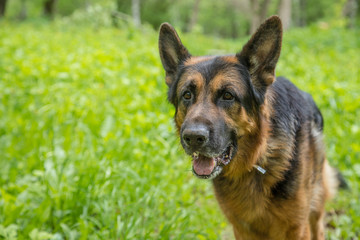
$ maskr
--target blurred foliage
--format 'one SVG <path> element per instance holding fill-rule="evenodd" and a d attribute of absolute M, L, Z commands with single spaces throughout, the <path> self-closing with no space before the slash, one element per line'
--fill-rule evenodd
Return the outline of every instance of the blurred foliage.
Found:
<path fill-rule="evenodd" d="M 218 207 L 209 182 L 192 177 L 190 159 L 183 154 L 171 119 L 175 111 L 166 101 L 166 86 L 157 48 L 157 33 L 147 28 L 140 31 L 124 24 L 120 29 L 92 27 L 81 23 L 99 15 L 80 12 L 76 23 L 73 15 L 52 23 L 30 23 L 16 24 L 6 21 L 0 22 L 0 229 L 0 238 L 7 239 L 218 239 L 232 235 Z M 327 206 L 331 214 L 327 219 L 328 228 L 327 239 L 357 239 L 360 233 L 360 192 L 360 165 L 357 161 L 360 157 L 360 127 L 358 119 L 360 115 L 360 98 L 359 94 L 360 78 L 360 46 L 359 31 L 350 31 L 321 24 L 302 29 L 292 30 L 285 34 L 282 54 L 277 70 L 278 75 L 286 75 L 299 86 L 313 95 L 324 115 L 327 149 L 329 161 L 341 170 L 350 185 L 351 191 L 339 193 L 338 197 Z M 184 43 L 194 55 L 236 52 L 246 40 L 224 40 L 197 34 L 181 35 Z M 106 5 L 99 5 L 101 9 L 106 9 Z"/>
<path fill-rule="evenodd" d="M 249 33 L 253 13 L 250 6 L 250 0 L 200 1 L 196 19 L 191 28 L 189 28 L 194 11 L 195 0 L 184 0 L 180 1 L 166 0 L 141 0 L 140 5 L 141 19 L 142 23 L 149 24 L 156 30 L 162 22 L 169 22 L 178 28 L 186 31 L 190 29 L 193 31 L 221 37 L 234 38 L 245 36 Z M 128 0 L 62 0 L 56 2 L 56 17 L 70 16 L 70 18 L 78 20 L 84 15 L 93 13 L 92 16 L 97 20 L 102 19 L 94 25 L 104 24 L 106 27 L 111 23 L 117 26 L 121 26 L 124 19 L 128 22 L 131 18 L 132 13 L 131 8 L 132 1 Z M 292 27 L 310 25 L 319 21 L 334 22 L 342 21 L 343 26 L 346 20 L 342 16 L 343 9 L 347 0 L 319 0 L 315 1 L 299 0 L 292 0 Z M 28 19 L 38 18 L 43 16 L 43 8 L 44 0 L 8 0 L 8 6 L 6 12 L 6 17 L 10 19 L 19 19 L 25 9 L 26 15 Z M 278 14 L 280 0 L 270 0 L 270 4 L 266 16 Z M 358 7 L 357 22 L 360 22 L 360 7 Z M 114 18 L 114 13 L 118 13 L 117 17 Z M 103 21 L 105 17 L 111 19 Z"/>
<path fill-rule="evenodd" d="M 198 20 L 195 27 L 195 30 L 208 34 L 224 37 L 235 37 L 244 36 L 249 33 L 251 17 L 252 12 L 250 11 L 249 0 L 239 0 L 207 1 L 201 0 L 198 15 Z M 180 1 L 164 0 L 147 0 L 141 2 L 141 16 L 144 22 L 150 23 L 157 30 L 162 22 L 169 22 L 186 32 L 192 14 L 195 0 L 184 0 Z M 292 3 L 293 27 L 297 24 L 296 16 L 301 15 L 305 24 L 309 25 L 321 20 L 332 21 L 337 20 L 341 17 L 342 9 L 345 3 L 345 0 L 340 1 L 336 0 L 327 0 L 305 1 L 305 7 L 300 8 L 299 3 L 300 0 L 294 0 Z M 131 15 L 131 1 L 126 1 L 118 0 L 118 10 Z M 269 9 L 266 15 L 269 16 L 278 14 L 278 8 L 280 0 L 271 0 Z"/>

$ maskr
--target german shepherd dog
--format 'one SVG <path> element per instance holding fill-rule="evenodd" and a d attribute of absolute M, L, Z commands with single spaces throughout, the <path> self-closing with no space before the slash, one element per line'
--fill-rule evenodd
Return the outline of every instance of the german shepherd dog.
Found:
<path fill-rule="evenodd" d="M 325 156 L 323 140 L 323 118 L 311 95 L 300 90 L 288 80 L 282 77 L 275 78 L 275 68 L 280 54 L 282 38 L 282 25 L 278 16 L 272 16 L 263 23 L 244 46 L 241 51 L 234 55 L 193 57 L 182 43 L 174 28 L 169 23 L 163 23 L 160 28 L 159 45 L 160 57 L 166 73 L 166 83 L 168 87 L 168 100 L 176 107 L 175 123 L 183 147 L 186 153 L 192 156 L 192 173 L 199 178 L 212 180 L 217 200 L 223 212 L 232 225 L 236 239 L 271 239 L 275 240 L 312 239 L 324 239 L 324 201 L 332 196 L 341 182 L 338 171 L 329 166 Z"/>

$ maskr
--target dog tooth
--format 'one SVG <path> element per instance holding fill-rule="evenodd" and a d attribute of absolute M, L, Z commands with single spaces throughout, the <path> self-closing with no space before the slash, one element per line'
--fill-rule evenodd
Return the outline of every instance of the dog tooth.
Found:
<path fill-rule="evenodd" d="M 199 155 L 197 152 L 194 152 L 193 154 L 193 158 L 197 159 Z"/>

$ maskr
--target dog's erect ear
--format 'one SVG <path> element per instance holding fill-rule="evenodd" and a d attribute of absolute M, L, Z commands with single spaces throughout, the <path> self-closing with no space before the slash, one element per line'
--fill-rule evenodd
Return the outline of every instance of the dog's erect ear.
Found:
<path fill-rule="evenodd" d="M 275 70 L 276 64 L 280 55 L 281 48 L 282 34 L 282 26 L 280 18 L 277 16 L 272 16 L 265 21 L 257 30 L 252 36 L 251 38 L 243 48 L 241 52 L 237 54 L 238 59 L 246 66 L 248 67 L 251 77 L 252 82 L 256 89 L 261 90 L 259 91 L 264 92 L 267 86 L 271 85 L 275 79 Z"/>
<path fill-rule="evenodd" d="M 160 28 L 159 41 L 159 49 L 161 61 L 164 68 L 166 72 L 166 82 L 169 87 L 175 79 L 175 76 L 178 69 L 178 65 L 185 60 L 191 56 L 187 49 L 183 45 L 178 35 L 175 30 L 171 25 L 167 23 L 163 23 Z"/>

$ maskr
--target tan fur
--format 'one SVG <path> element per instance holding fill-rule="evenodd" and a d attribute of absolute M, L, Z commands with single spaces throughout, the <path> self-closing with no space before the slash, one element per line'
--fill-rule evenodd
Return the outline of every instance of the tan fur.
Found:
<path fill-rule="evenodd" d="M 218 73 L 212 80 L 209 87 L 210 87 L 211 93 L 213 94 L 222 86 L 226 84 L 226 85 L 235 90 L 235 91 L 245 95 L 246 88 L 237 80 L 240 76 L 239 75 L 235 70 L 231 69 L 227 69 L 227 70 Z"/>
<path fill-rule="evenodd" d="M 175 122 L 179 134 L 184 123 L 188 122 L 212 125 L 220 122 L 231 129 L 231 133 L 235 132 L 236 140 L 230 140 L 237 145 L 237 151 L 230 164 L 223 166 L 222 172 L 213 179 L 215 194 L 221 208 L 228 220 L 233 226 L 235 238 L 249 240 L 289 240 L 297 239 L 306 240 L 324 240 L 324 202 L 333 196 L 339 183 L 334 169 L 330 167 L 326 159 L 321 131 L 318 123 L 313 120 L 303 120 L 300 127 L 293 126 L 298 119 L 291 119 L 285 129 L 273 119 L 281 119 L 276 107 L 277 93 L 271 85 L 275 80 L 275 67 L 280 54 L 282 34 L 281 20 L 275 16 L 263 23 L 240 52 L 234 56 L 210 57 L 191 57 L 174 31 L 174 38 L 167 35 L 173 28 L 166 24 L 162 28 L 164 33 L 160 35 L 160 53 L 163 65 L 168 75 L 166 80 L 169 87 L 173 83 L 177 69 L 173 63 L 180 59 L 187 70 L 181 76 L 177 83 L 175 99 L 180 99 L 181 95 L 188 84 L 195 86 L 192 101 L 180 101 L 176 106 Z M 247 107 L 247 111 L 240 101 L 234 101 L 230 104 L 219 107 L 214 99 L 218 99 L 224 88 L 245 97 L 251 84 L 263 98 L 260 107 Z M 219 59 L 222 64 L 209 75 L 198 73 L 196 65 L 202 63 L 207 64 Z M 231 67 L 240 64 L 245 65 L 250 75 L 249 82 L 242 81 L 241 69 Z M 253 167 L 259 166 L 267 171 L 264 175 Z M 176 51 L 166 49 L 169 42 Z M 287 184 L 284 188 L 277 188 L 283 181 Z M 276 125 L 276 132 L 272 131 Z M 178 51 L 180 56 L 175 56 Z"/>
<path fill-rule="evenodd" d="M 184 63 L 185 66 L 193 65 L 199 63 L 203 61 L 209 60 L 210 59 L 214 57 L 211 56 L 203 56 L 199 57 L 192 57 L 186 60 Z"/>
<path fill-rule="evenodd" d="M 328 165 L 326 161 L 319 168 L 320 172 L 325 172 L 318 175 L 322 178 L 321 185 L 312 185 L 310 181 L 313 165 L 305 158 L 317 156 L 312 150 L 314 144 L 315 148 L 322 146 L 322 141 L 318 139 L 311 143 L 306 140 L 307 136 L 306 133 L 300 142 L 302 151 L 301 155 L 303 164 L 300 173 L 301 174 L 300 187 L 296 194 L 296 198 L 288 200 L 279 200 L 275 201 L 270 190 L 274 183 L 280 179 L 283 172 L 288 168 L 287 160 L 291 155 L 293 146 L 286 144 L 286 140 L 269 135 L 267 131 L 263 132 L 257 132 L 260 139 L 257 143 L 258 148 L 246 149 L 244 151 L 249 152 L 253 151 L 252 154 L 242 155 L 246 158 L 241 159 L 241 151 L 236 158 L 236 161 L 229 168 L 225 175 L 231 178 L 232 182 L 224 184 L 221 179 L 215 179 L 214 186 L 218 201 L 225 214 L 234 227 L 234 232 L 237 239 L 268 239 L 264 236 L 270 236 L 270 239 L 324 239 L 324 228 L 323 223 L 325 199 L 334 194 L 330 189 L 336 189 L 338 182 L 331 182 L 335 178 L 333 169 Z M 243 172 L 239 178 L 239 172 L 233 169 L 243 169 L 245 163 L 253 164 L 253 162 L 260 164 L 262 159 L 262 164 L 265 169 L 272 169 L 268 173 L 263 176 L 255 170 L 247 172 Z M 257 176 L 261 178 L 264 184 L 262 189 L 258 189 Z M 286 151 L 280 151 L 282 155 L 274 156 L 272 153 L 277 149 L 283 149 Z M 281 160 L 282 158 L 284 162 L 269 162 L 271 157 Z M 267 118 L 264 116 L 262 128 L 267 125 Z M 320 153 L 316 153 L 323 156 L 323 148 L 319 149 Z M 252 141 L 250 145 L 255 146 L 257 141 Z M 252 138 L 243 140 L 247 143 Z M 263 146 L 267 144 L 266 152 Z M 256 199 L 256 201 L 251 201 L 251 199 Z"/>
<path fill-rule="evenodd" d="M 288 159 L 292 157 L 294 145 L 288 143 L 286 136 L 273 136 L 268 132 L 271 127 L 269 120 L 273 112 L 271 107 L 273 94 L 269 91 L 259 117 L 248 116 L 245 110 L 240 107 L 232 108 L 227 111 L 219 110 L 211 104 L 212 95 L 207 95 L 203 92 L 199 94 L 199 98 L 203 100 L 191 107 L 187 114 L 190 118 L 205 113 L 214 117 L 221 115 L 229 125 L 235 126 L 239 131 L 236 135 L 241 136 L 238 140 L 239 149 L 231 164 L 224 167 L 224 176 L 227 180 L 216 178 L 213 183 L 217 199 L 224 213 L 234 227 L 234 233 L 237 239 L 265 239 L 265 235 L 272 239 L 324 239 L 323 229 L 324 205 L 325 198 L 331 195 L 330 187 L 325 176 L 333 174 L 326 162 L 319 166 L 315 165 L 323 175 L 319 175 L 323 180 L 321 185 L 312 185 L 310 181 L 314 165 L 310 164 L 305 158 L 316 158 L 324 156 L 321 136 L 313 131 L 314 142 L 308 142 L 308 137 L 305 131 L 300 142 L 302 150 L 300 154 L 302 164 L 300 173 L 300 187 L 293 199 L 285 200 L 275 200 L 270 192 L 274 184 L 282 179 L 283 174 L 289 167 Z M 221 73 L 213 78 L 216 79 L 209 88 L 215 93 L 215 88 L 220 88 L 222 84 L 227 83 L 227 79 Z M 179 107 L 176 117 L 176 125 L 180 127 L 185 116 Z M 195 83 L 204 91 L 204 80 L 192 75 Z M 252 167 L 256 163 L 268 171 L 264 176 Z"/>
<path fill-rule="evenodd" d="M 234 56 L 224 56 L 223 59 L 224 60 L 230 63 L 238 63 L 238 59 Z"/>

